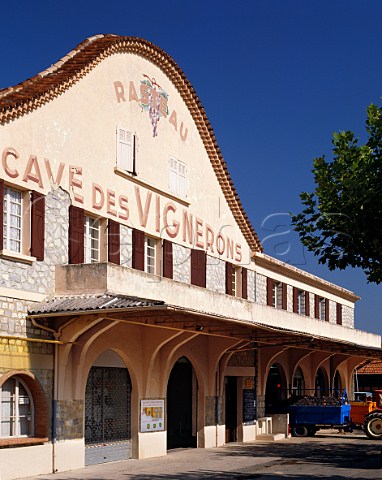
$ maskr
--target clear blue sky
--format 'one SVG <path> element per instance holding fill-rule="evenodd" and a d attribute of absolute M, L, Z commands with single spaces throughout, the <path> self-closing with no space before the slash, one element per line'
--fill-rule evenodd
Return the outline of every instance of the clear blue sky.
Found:
<path fill-rule="evenodd" d="M 331 139 L 334 131 L 351 129 L 364 138 L 365 109 L 371 102 L 381 105 L 382 89 L 382 37 L 381 33 L 382 1 L 378 0 L 229 0 L 98 1 L 64 1 L 20 0 L 16 2 L 2 1 L 0 37 L 0 89 L 14 85 L 42 71 L 61 58 L 87 37 L 101 33 L 109 33 L 142 37 L 158 45 L 175 59 L 195 88 L 209 118 L 243 204 L 268 254 L 272 255 L 356 292 L 363 298 L 356 306 L 356 328 L 382 334 L 382 287 L 368 284 L 362 271 L 329 272 L 326 267 L 318 266 L 315 258 L 302 248 L 295 233 L 291 233 L 288 212 L 297 213 L 300 209 L 299 192 L 313 189 L 311 170 L 313 157 L 331 153 Z"/>

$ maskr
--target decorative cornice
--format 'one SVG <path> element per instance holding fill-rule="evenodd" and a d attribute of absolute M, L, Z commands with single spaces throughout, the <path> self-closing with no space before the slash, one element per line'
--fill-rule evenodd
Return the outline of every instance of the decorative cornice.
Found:
<path fill-rule="evenodd" d="M 314 275 L 299 269 L 291 265 L 287 264 L 267 255 L 260 253 L 256 253 L 253 258 L 254 258 L 255 264 L 266 269 L 271 272 L 273 272 L 303 283 L 353 302 L 354 302 L 360 299 L 356 294 L 344 288 L 327 281 Z"/>
<path fill-rule="evenodd" d="M 31 112 L 61 95 L 90 72 L 103 60 L 111 55 L 123 53 L 130 53 L 138 55 L 149 60 L 164 72 L 172 82 L 185 102 L 192 116 L 210 159 L 212 165 L 227 202 L 237 223 L 250 247 L 253 252 L 259 252 L 263 250 L 259 239 L 245 212 L 217 142 L 214 132 L 203 107 L 193 87 L 181 69 L 171 57 L 158 47 L 146 40 L 135 37 L 118 36 L 110 35 L 97 35 L 87 39 L 59 61 L 48 69 L 29 79 L 15 86 L 0 91 L 0 124 L 3 125 Z"/>

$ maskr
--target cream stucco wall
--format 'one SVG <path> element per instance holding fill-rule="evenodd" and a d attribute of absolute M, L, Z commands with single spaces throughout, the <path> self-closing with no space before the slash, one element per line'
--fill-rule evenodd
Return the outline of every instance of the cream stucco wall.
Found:
<path fill-rule="evenodd" d="M 43 445 L 38 445 L 31 447 L 24 447 L 0 449 L 0 480 L 10 480 L 16 478 L 22 478 L 42 474 L 47 474 L 52 473 L 52 446 L 49 442 Z"/>
<path fill-rule="evenodd" d="M 242 260 L 235 252 L 232 259 L 224 253 L 221 258 L 244 264 L 249 264 L 249 249 L 228 205 L 219 185 L 207 153 L 188 109 L 174 86 L 160 69 L 142 57 L 126 53 L 108 57 L 59 97 L 25 116 L 19 118 L 0 130 L 0 153 L 4 152 L 6 168 L 0 166 L 0 174 L 5 180 L 21 187 L 34 189 L 47 193 L 52 182 L 45 163 L 47 158 L 55 180 L 61 164 L 62 176 L 59 183 L 65 190 L 70 192 L 73 202 L 93 214 L 116 219 L 123 224 L 142 229 L 156 237 L 170 238 L 164 227 L 164 206 L 171 201 L 176 212 L 169 211 L 168 222 L 171 226 L 174 219 L 182 223 L 183 210 L 200 219 L 200 243 L 206 245 L 206 224 L 214 230 L 214 239 L 220 233 L 242 246 Z M 136 100 L 129 100 L 130 80 L 140 98 L 139 87 L 144 74 L 153 79 L 168 93 L 169 116 L 161 118 L 158 124 L 158 135 L 153 138 L 153 131 L 148 112 L 144 112 Z M 116 126 L 123 127 L 133 132 L 137 139 L 136 145 L 137 177 L 122 176 L 115 173 L 116 161 Z M 187 196 L 185 201 L 169 196 L 169 159 L 171 155 L 187 164 Z M 100 202 L 101 194 L 97 192 L 95 204 L 92 198 L 94 183 L 101 187 L 105 197 L 102 208 L 95 208 Z M 184 242 L 182 228 L 173 240 L 178 243 L 190 246 L 188 239 Z M 125 196 L 124 204 L 129 210 L 129 220 L 124 219 L 127 210 L 118 207 L 120 195 Z M 124 86 L 124 100 L 116 94 L 114 82 Z M 177 116 L 177 130 L 168 119 L 174 110 Z M 25 178 L 25 171 L 31 155 L 36 157 Z M 180 135 L 181 122 L 188 133 L 184 141 Z M 219 256 L 215 246 L 209 249 L 209 254 Z M 18 153 L 13 155 L 5 150 L 12 147 Z M 139 215 L 139 201 L 143 212 Z M 147 205 L 147 222 L 144 216 Z M 77 114 L 72 113 L 75 104 Z M 161 220 L 157 225 L 158 214 Z"/>

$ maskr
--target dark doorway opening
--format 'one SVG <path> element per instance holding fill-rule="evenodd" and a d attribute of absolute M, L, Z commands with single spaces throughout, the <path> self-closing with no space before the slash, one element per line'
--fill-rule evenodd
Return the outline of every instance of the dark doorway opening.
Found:
<path fill-rule="evenodd" d="M 287 395 L 287 389 L 285 377 L 282 367 L 277 364 L 273 364 L 270 369 L 268 375 L 266 387 L 265 400 L 265 409 L 266 413 L 273 413 L 277 412 L 279 406 L 282 401 L 286 399 Z"/>
<path fill-rule="evenodd" d="M 167 389 L 167 449 L 193 447 L 197 446 L 196 428 L 193 428 L 196 420 L 196 415 L 195 411 L 197 387 L 192 365 L 185 357 L 181 357 L 175 364 L 171 372 Z"/>
<path fill-rule="evenodd" d="M 320 367 L 317 372 L 315 380 L 315 396 L 320 397 L 329 395 L 329 384 L 326 372 L 325 371 L 322 367 Z"/>
<path fill-rule="evenodd" d="M 225 377 L 225 409 L 226 439 L 226 443 L 235 442 L 237 441 L 237 377 L 229 376 L 231 377 Z"/>

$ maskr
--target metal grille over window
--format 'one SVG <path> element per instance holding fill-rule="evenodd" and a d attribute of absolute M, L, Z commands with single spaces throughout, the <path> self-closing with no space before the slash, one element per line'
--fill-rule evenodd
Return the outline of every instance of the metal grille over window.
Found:
<path fill-rule="evenodd" d="M 100 224 L 99 220 L 91 217 L 85 216 L 84 229 L 84 259 L 85 263 L 94 263 L 100 261 Z"/>
<path fill-rule="evenodd" d="M 3 241 L 4 249 L 19 253 L 23 250 L 21 249 L 22 229 L 22 196 L 21 192 L 5 187 L 4 190 L 4 205 L 3 228 Z"/>
<path fill-rule="evenodd" d="M 92 367 L 89 374 L 87 382 L 85 398 L 85 442 L 88 444 L 109 442 L 127 440 L 131 438 L 130 412 L 131 410 L 131 384 L 127 369 L 122 368 L 104 367 Z"/>

